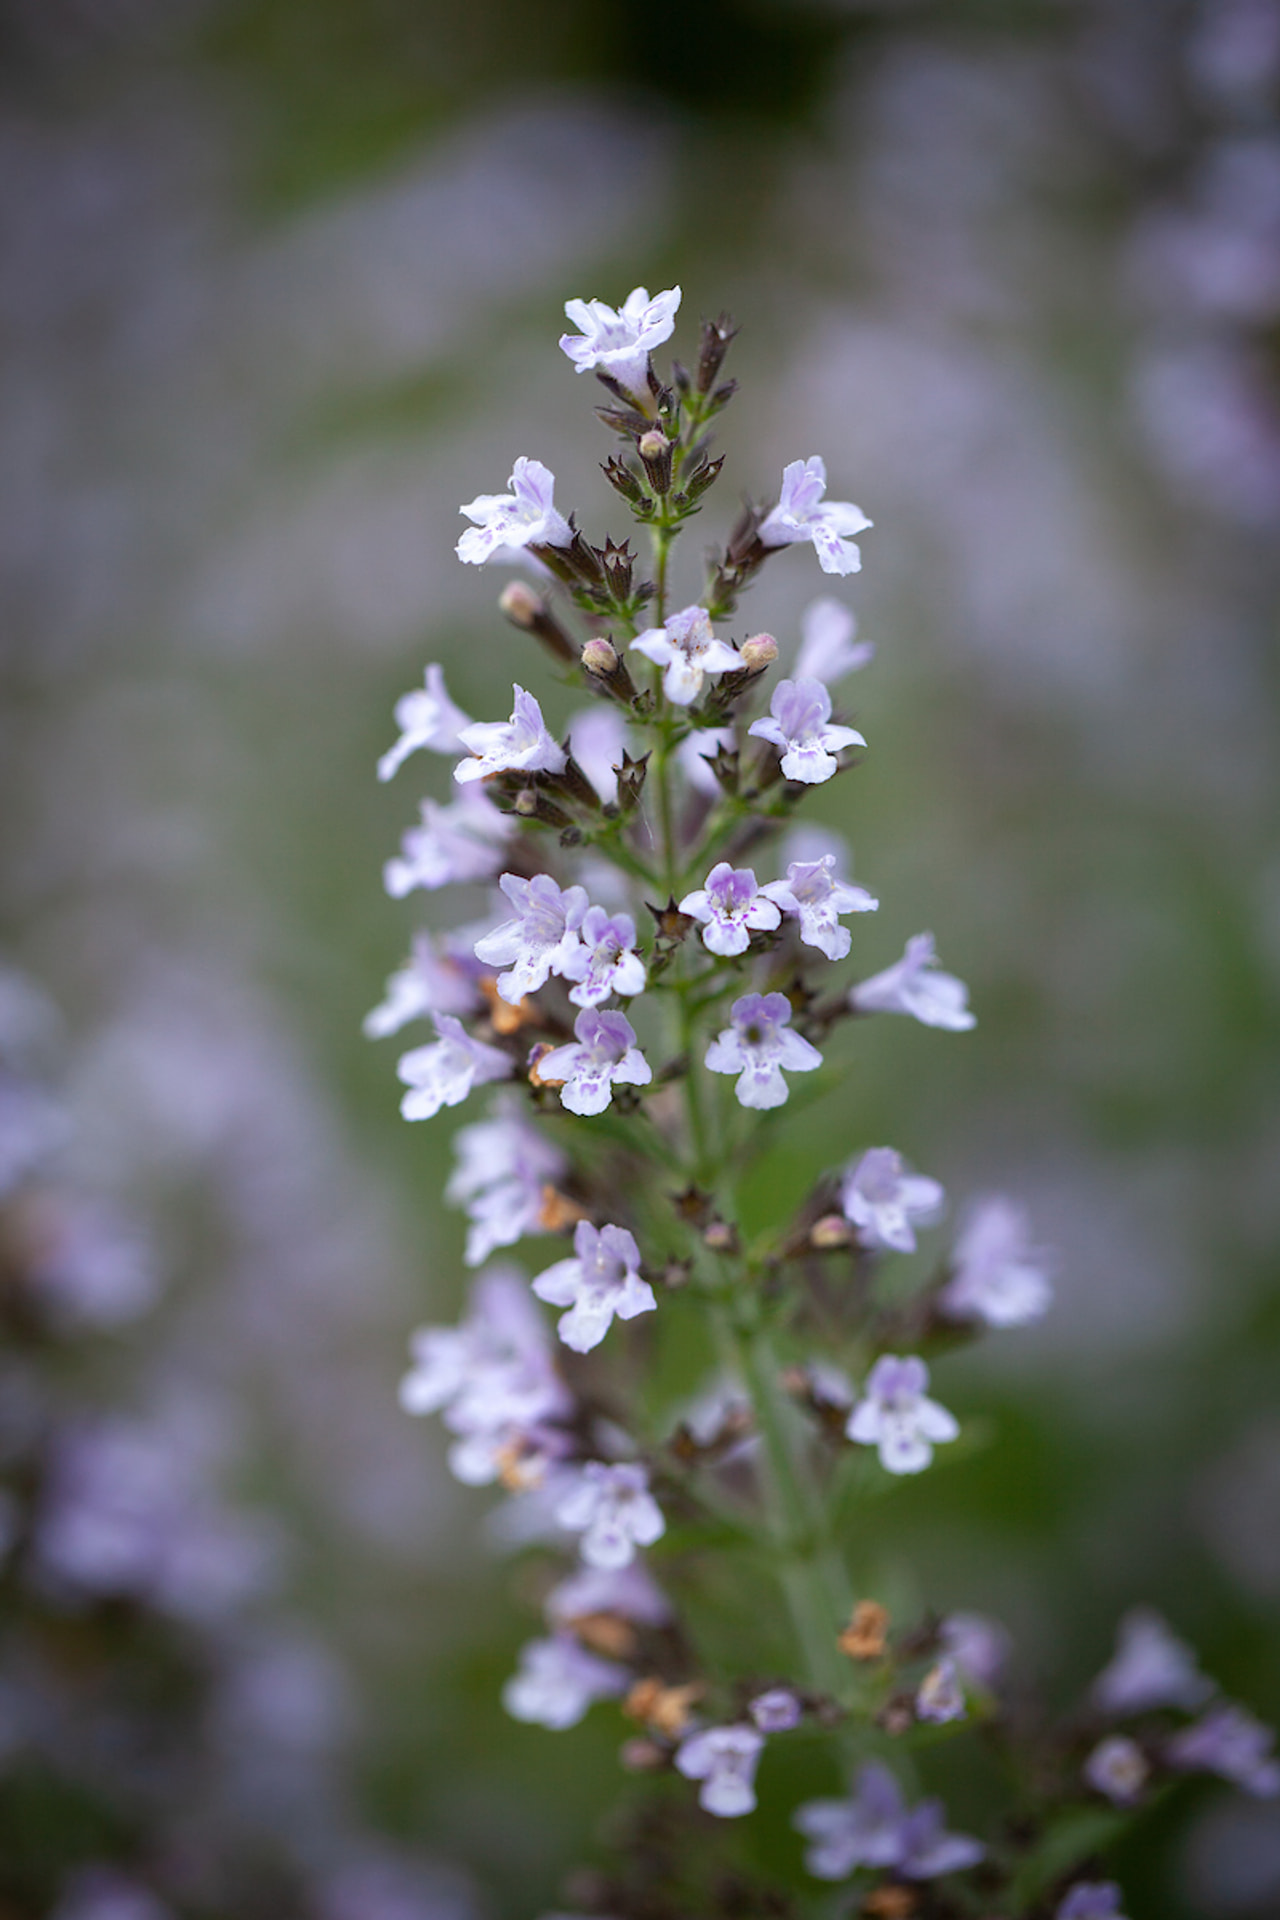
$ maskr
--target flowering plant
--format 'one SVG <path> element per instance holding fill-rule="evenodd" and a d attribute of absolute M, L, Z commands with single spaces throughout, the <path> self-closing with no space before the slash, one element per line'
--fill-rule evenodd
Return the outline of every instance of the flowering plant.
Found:
<path fill-rule="evenodd" d="M 941 1214 L 944 1190 L 887 1146 L 850 1141 L 842 1164 L 818 1173 L 796 1213 L 748 1236 L 740 1198 L 786 1109 L 837 1082 L 858 1019 L 892 1012 L 953 1033 L 974 1027 L 963 982 L 939 969 L 931 933 L 909 937 L 901 960 L 863 978 L 837 978 L 854 945 L 846 920 L 880 904 L 850 878 L 840 838 L 796 823 L 809 789 L 850 775 L 865 739 L 838 711 L 831 687 L 870 659 L 840 601 L 814 601 L 787 676 L 769 680 L 785 649 L 768 633 L 732 632 L 741 595 L 785 547 L 811 542 L 824 573 L 859 571 L 863 511 L 826 497 L 826 467 L 816 455 L 785 467 L 776 505 L 747 505 L 710 561 L 698 600 L 675 605 L 672 548 L 722 472 L 709 430 L 736 390 L 720 376 L 735 329 L 727 317 L 702 324 L 696 363 L 660 377 L 650 356 L 673 332 L 681 293 L 636 289 L 619 310 L 571 299 L 564 353 L 606 389 L 598 417 L 620 442 L 602 470 L 650 547 L 646 565 L 629 540 L 594 543 L 553 505 L 554 476 L 535 459 L 516 458 L 508 493 L 471 500 L 457 554 L 465 563 L 529 563 L 538 584 L 508 583 L 500 607 L 592 702 L 556 737 L 535 695 L 515 685 L 511 717 L 474 724 L 450 701 L 439 666 L 396 707 L 403 734 L 379 764 L 385 778 L 420 748 L 455 757 L 453 803 L 429 802 L 386 872 L 389 892 L 496 882 L 490 918 L 417 946 L 368 1024 L 379 1035 L 429 1015 L 439 1036 L 400 1059 L 406 1119 L 427 1118 L 500 1081 L 490 1116 L 461 1129 L 449 1194 L 468 1214 L 467 1265 L 482 1268 L 461 1326 L 420 1330 L 401 1398 L 410 1413 L 442 1412 L 459 1478 L 501 1486 L 521 1508 L 514 1536 L 570 1558 L 544 1593 L 547 1634 L 528 1643 L 503 1698 L 514 1718 L 563 1730 L 604 1700 L 632 1722 L 623 1767 L 690 1783 L 658 1846 L 630 1846 L 579 1902 L 614 1916 L 687 1913 L 700 1832 L 752 1813 L 774 1741 L 818 1742 L 843 1793 L 794 1806 L 796 1893 L 699 1881 L 698 1912 L 831 1911 L 820 1885 L 837 1882 L 866 1914 L 1120 1916 L 1121 1893 L 1100 1862 L 1125 1823 L 1191 1771 L 1212 1771 L 1259 1795 L 1280 1790 L 1268 1732 L 1200 1675 L 1193 1656 L 1157 1615 L 1134 1613 L 1084 1709 L 1057 1727 L 1013 1718 L 1002 1699 L 1003 1629 L 973 1614 L 895 1618 L 857 1572 L 854 1515 L 966 1436 L 930 1379 L 961 1342 L 1039 1318 L 1050 1304 L 1052 1263 L 1009 1198 L 975 1200 L 949 1256 L 914 1295 L 882 1284 L 882 1269 Z M 941 1802 L 916 1792 L 932 1746 L 979 1726 L 1014 1763 L 1016 1816 L 983 1838 L 950 1830 Z M 736 1555 L 777 1593 L 782 1626 L 726 1637 L 701 1599 L 718 1555 Z M 682 1419 L 663 1385 L 663 1349 L 676 1342 L 716 1358 L 710 1400 Z M 490 1255 L 535 1235 L 565 1236 L 573 1249 L 527 1278 Z"/>

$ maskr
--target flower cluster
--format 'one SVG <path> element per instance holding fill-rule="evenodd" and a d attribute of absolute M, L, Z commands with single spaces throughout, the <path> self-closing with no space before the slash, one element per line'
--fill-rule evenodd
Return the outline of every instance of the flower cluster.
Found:
<path fill-rule="evenodd" d="M 419 1331 L 401 1397 L 409 1412 L 442 1414 L 457 1477 L 510 1493 L 502 1533 L 575 1558 L 544 1599 L 545 1634 L 526 1645 L 502 1698 L 514 1718 L 561 1730 L 609 1700 L 638 1728 L 621 1750 L 629 1768 L 681 1774 L 717 1819 L 749 1815 L 767 1742 L 843 1729 L 844 1750 L 864 1757 L 848 1797 L 810 1801 L 794 1812 L 811 1876 L 899 1890 L 983 1867 L 985 1897 L 1033 1884 L 1062 1916 L 1118 1915 L 1118 1893 L 1057 1838 L 1048 1880 L 1032 1858 L 1039 1834 L 985 1843 L 949 1829 L 940 1800 L 908 1802 L 896 1768 L 864 1756 L 870 1734 L 932 1743 L 998 1711 L 1006 1637 L 978 1615 L 895 1623 L 877 1599 L 855 1595 L 837 1516 L 841 1502 L 928 1470 L 962 1425 L 930 1392 L 932 1366 L 970 1334 L 1033 1322 L 1049 1308 L 1053 1266 L 1013 1199 L 988 1194 L 966 1211 L 951 1254 L 917 1288 L 879 1281 L 885 1261 L 912 1254 L 946 1211 L 944 1187 L 892 1147 L 845 1144 L 793 1214 L 745 1242 L 740 1197 L 787 1104 L 838 1083 L 861 1017 L 889 1012 L 956 1034 L 975 1027 L 964 983 L 939 967 L 931 933 L 912 935 L 898 961 L 840 978 L 856 937 L 846 920 L 878 911 L 881 902 L 851 879 L 844 841 L 794 818 L 812 789 L 849 776 L 866 742 L 834 690 L 873 655 L 844 602 L 821 596 L 804 611 L 790 676 L 769 680 L 783 652 L 773 635 L 734 632 L 738 598 L 789 547 L 810 543 L 825 574 L 858 572 L 862 509 L 826 498 L 827 470 L 817 455 L 787 464 L 775 503 L 745 510 L 712 556 L 701 596 L 682 605 L 669 586 L 673 546 L 721 472 L 710 429 L 734 390 L 720 375 L 735 328 L 724 318 L 703 323 L 695 363 L 660 373 L 650 356 L 673 335 L 681 294 L 636 288 L 620 307 L 571 299 L 563 353 L 603 389 L 599 417 L 619 443 L 603 469 L 652 558 L 608 534 L 599 545 L 554 506 L 555 477 L 536 459 L 516 458 L 506 492 L 471 500 L 457 551 L 464 562 L 527 564 L 537 583 L 510 582 L 499 603 L 513 626 L 545 646 L 591 704 L 551 727 L 538 698 L 517 683 L 510 718 L 474 722 L 450 699 L 438 664 L 395 707 L 400 736 L 378 767 L 387 779 L 419 748 L 453 757 L 454 801 L 427 801 L 385 878 L 393 896 L 452 885 L 497 888 L 453 932 L 421 935 L 366 1026 L 375 1037 L 429 1015 L 438 1037 L 400 1057 L 406 1118 L 429 1118 L 491 1080 L 506 1082 L 490 1115 L 460 1129 L 447 1197 L 466 1210 L 469 1267 L 533 1234 L 571 1236 L 573 1248 L 528 1279 L 515 1267 L 484 1268 L 460 1325 Z M 1265 1729 L 1212 1692 L 1164 1624 L 1138 1613 L 1095 1691 L 1069 1789 L 1131 1810 L 1158 1780 L 1207 1769 L 1261 1794 L 1280 1788 Z M 792 1669 L 767 1681 L 686 1634 L 647 1562 L 683 1555 L 700 1530 L 724 1528 L 776 1571 L 796 1640 Z M 688 1339 L 695 1315 L 721 1370 L 682 1418 L 644 1390 L 650 1347 Z M 915 1895 L 863 1911 L 915 1912 Z M 1207 1708 L 1181 1725 L 1141 1718 Z"/>

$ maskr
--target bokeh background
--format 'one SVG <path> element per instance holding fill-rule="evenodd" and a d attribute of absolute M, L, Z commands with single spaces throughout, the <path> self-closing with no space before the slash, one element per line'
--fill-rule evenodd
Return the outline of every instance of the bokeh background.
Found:
<path fill-rule="evenodd" d="M 654 0 L 634 9 L 603 0 L 5 0 L 0 48 L 0 558 L 3 1150 L 11 1300 L 0 1372 L 0 1443 L 21 1550 L 6 1579 L 0 1669 L 0 1913 L 65 1920 L 471 1920 L 563 1905 L 619 1788 L 612 1720 L 556 1736 L 507 1721 L 497 1691 L 535 1619 L 428 1431 L 394 1403 L 407 1329 L 460 1306 L 462 1223 L 440 1204 L 451 1127 L 399 1121 L 393 1047 L 359 1031 L 423 912 L 386 900 L 379 871 L 441 763 L 375 783 L 395 698 L 439 658 L 463 707 L 496 718 L 527 656 L 493 606 L 500 580 L 456 565 L 457 502 L 502 486 L 515 453 L 538 454 L 597 526 L 604 436 L 556 343 L 563 299 L 683 284 L 682 346 L 700 313 L 735 312 L 742 393 L 725 421 L 733 488 L 767 494 L 783 460 L 816 452 L 877 523 L 849 597 L 878 656 L 856 686 L 866 762 L 815 810 L 847 831 L 882 911 L 855 931 L 868 973 L 928 926 L 980 1012 L 971 1038 L 868 1021 L 846 1086 L 783 1145 L 769 1176 L 780 1193 L 817 1160 L 889 1140 L 957 1195 L 996 1187 L 1023 1198 L 1062 1262 L 1052 1319 L 947 1364 L 947 1404 L 990 1423 L 990 1444 L 891 1502 L 879 1551 L 935 1604 L 992 1610 L 1016 1633 L 1021 1677 L 1064 1703 L 1106 1659 L 1118 1612 L 1158 1604 L 1232 1693 L 1280 1715 L 1280 1149 L 1276 590 L 1280 539 L 1280 7 L 1272 0 Z M 1280 1912 L 1280 1815 L 1206 1787 L 1140 1828 L 1116 1860 L 1134 1920 Z M 822 580 L 803 549 L 768 569 L 751 618 L 787 639 Z"/>

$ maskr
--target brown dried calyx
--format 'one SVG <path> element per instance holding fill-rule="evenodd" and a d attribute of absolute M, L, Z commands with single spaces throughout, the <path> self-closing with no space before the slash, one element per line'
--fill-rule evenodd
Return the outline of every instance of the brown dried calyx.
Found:
<path fill-rule="evenodd" d="M 862 1600 L 855 1606 L 849 1624 L 837 1637 L 838 1649 L 852 1659 L 867 1662 L 880 1659 L 885 1651 L 890 1621 L 888 1610 L 881 1604 L 872 1600 Z"/>
<path fill-rule="evenodd" d="M 701 1683 L 693 1682 L 672 1686 L 655 1677 L 645 1677 L 633 1686 L 623 1701 L 623 1711 L 631 1718 L 649 1725 L 667 1738 L 674 1740 L 681 1737 L 691 1724 L 693 1707 L 705 1691 Z"/>

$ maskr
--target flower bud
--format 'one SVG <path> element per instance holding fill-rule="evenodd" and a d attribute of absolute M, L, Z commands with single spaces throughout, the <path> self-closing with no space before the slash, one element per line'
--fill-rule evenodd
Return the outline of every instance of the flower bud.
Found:
<path fill-rule="evenodd" d="M 536 790 L 531 788 L 526 788 L 517 793 L 514 802 L 514 811 L 523 818 L 535 818 L 539 809 L 539 796 Z"/>
<path fill-rule="evenodd" d="M 650 483 L 656 493 L 663 495 L 669 490 L 672 476 L 672 444 L 661 430 L 654 428 L 644 433 L 637 442 L 637 449 Z"/>
<path fill-rule="evenodd" d="M 525 582 L 512 581 L 502 591 L 499 602 L 500 609 L 512 624 L 524 630 L 532 630 L 536 619 L 545 612 L 545 603 Z"/>
<path fill-rule="evenodd" d="M 619 664 L 619 657 L 615 649 L 607 638 L 598 637 L 587 641 L 582 650 L 581 661 L 584 668 L 587 672 L 603 677 L 612 674 Z"/>
<path fill-rule="evenodd" d="M 739 650 L 742 664 L 747 671 L 754 673 L 761 672 L 777 660 L 779 648 L 773 635 L 763 632 L 747 639 Z"/>
<path fill-rule="evenodd" d="M 710 1224 L 703 1233 L 704 1244 L 713 1252 L 729 1254 L 735 1253 L 738 1248 L 738 1237 L 735 1227 L 730 1223 L 717 1219 Z"/>

